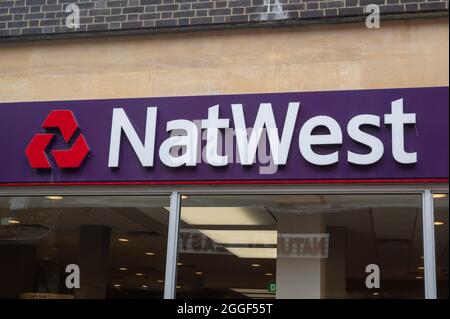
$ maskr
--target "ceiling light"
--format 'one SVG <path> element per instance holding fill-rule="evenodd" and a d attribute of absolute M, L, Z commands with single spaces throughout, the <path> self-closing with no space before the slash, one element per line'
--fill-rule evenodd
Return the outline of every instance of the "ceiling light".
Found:
<path fill-rule="evenodd" d="M 145 285 L 140 286 L 145 289 L 145 288 L 149 288 L 147 287 L 149 286 Z"/>
<path fill-rule="evenodd" d="M 45 197 L 48 199 L 53 200 L 59 200 L 63 199 L 63 196 L 57 195 L 50 195 Z"/>
<path fill-rule="evenodd" d="M 263 275 L 268 276 L 273 276 L 273 274 L 271 273 L 266 273 Z"/>
<path fill-rule="evenodd" d="M 194 273 L 197 275 L 203 275 L 203 273 L 204 272 L 198 271 Z"/>
<path fill-rule="evenodd" d="M 114 284 L 115 289 L 116 288 L 120 288 L 122 286 L 119 284 Z"/>
<path fill-rule="evenodd" d="M 126 271 L 128 269 L 126 267 L 125 267 L 118 268 L 122 271 Z"/>
<path fill-rule="evenodd" d="M 266 290 L 268 289 L 263 289 L 243 288 L 231 288 L 231 290 L 244 295 L 251 298 L 273 298 L 275 297 L 275 293 L 271 293 Z"/>
<path fill-rule="evenodd" d="M 265 294 L 243 294 L 246 296 L 250 298 L 269 299 L 271 299 L 275 298 L 275 294 L 271 294 L 267 293 Z"/>
<path fill-rule="evenodd" d="M 180 288 L 182 287 L 177 285 L 176 288 L 178 289 L 182 289 Z"/>
<path fill-rule="evenodd" d="M 377 292 L 374 292 L 373 295 L 376 296 L 380 293 Z"/>
<path fill-rule="evenodd" d="M 136 276 L 143 276 L 145 274 L 141 273 L 136 273 Z"/>
<path fill-rule="evenodd" d="M 156 254 L 152 252 L 145 252 L 145 255 L 152 256 Z"/>
<path fill-rule="evenodd" d="M 435 226 L 439 226 L 444 225 L 444 222 L 440 221 L 435 221 L 434 224 Z"/>
<path fill-rule="evenodd" d="M 447 194 L 441 193 L 434 193 L 432 196 L 434 197 L 432 198 L 439 199 L 447 197 Z"/>
<path fill-rule="evenodd" d="M 277 231 L 273 230 L 198 230 L 202 233 L 217 243 L 222 244 L 268 244 L 277 245 Z"/>
<path fill-rule="evenodd" d="M 177 266 L 182 266 L 184 264 L 180 262 L 179 263 L 178 261 Z"/>
<path fill-rule="evenodd" d="M 251 264 L 252 267 L 259 267 L 262 265 L 258 264 L 254 263 L 256 264 Z"/>
<path fill-rule="evenodd" d="M 8 220 L 7 218 L 7 223 L 10 224 L 20 224 L 20 220 L 16 218 L 9 218 Z"/>
<path fill-rule="evenodd" d="M 125 238 L 119 238 L 118 241 L 121 242 L 129 242 L 129 239 Z"/>
<path fill-rule="evenodd" d="M 181 199 L 183 200 L 188 199 L 188 196 L 186 195 L 181 195 Z"/>
<path fill-rule="evenodd" d="M 424 270 L 424 267 L 423 266 L 419 266 L 418 269 L 420 270 Z"/>
<path fill-rule="evenodd" d="M 275 221 L 271 215 L 263 208 L 241 207 L 182 207 L 181 212 L 181 219 L 185 222 L 192 225 L 271 225 L 275 223 Z"/>
<path fill-rule="evenodd" d="M 277 255 L 277 249 L 275 248 L 258 248 L 238 247 L 224 247 L 233 254 L 240 258 L 265 258 L 276 259 Z"/>
<path fill-rule="evenodd" d="M 414 278 L 419 279 L 423 279 L 423 276 L 417 276 Z"/>
<path fill-rule="evenodd" d="M 266 294 L 270 293 L 266 290 L 268 289 L 263 289 L 245 288 L 229 288 L 232 290 L 238 293 L 247 294 Z"/>
<path fill-rule="evenodd" d="M 163 283 L 165 281 L 163 280 L 157 280 L 158 283 Z"/>

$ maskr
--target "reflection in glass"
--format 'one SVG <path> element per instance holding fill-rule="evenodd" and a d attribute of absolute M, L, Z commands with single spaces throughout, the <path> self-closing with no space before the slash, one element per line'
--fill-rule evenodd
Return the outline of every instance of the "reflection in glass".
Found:
<path fill-rule="evenodd" d="M 46 197 L 0 197 L 0 298 L 163 298 L 163 284 L 157 281 L 164 279 L 168 216 L 165 208 L 169 201 L 167 196 L 66 196 L 50 195 Z M 67 277 L 66 266 L 73 264 L 80 268 L 80 288 L 69 289 L 66 284 Z"/>
<path fill-rule="evenodd" d="M 421 198 L 417 195 L 188 195 L 182 201 L 179 241 L 179 261 L 177 281 L 177 298 L 255 298 L 262 299 L 285 298 L 293 299 L 302 298 L 424 298 L 422 229 Z M 367 288 L 366 279 L 372 273 L 366 273 L 366 266 L 376 264 L 380 270 L 379 278 L 380 288 Z"/>

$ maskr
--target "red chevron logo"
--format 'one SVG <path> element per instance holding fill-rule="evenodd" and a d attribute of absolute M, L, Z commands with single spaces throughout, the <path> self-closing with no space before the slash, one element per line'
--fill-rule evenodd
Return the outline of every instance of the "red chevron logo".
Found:
<path fill-rule="evenodd" d="M 86 157 L 90 150 L 85 138 L 83 134 L 80 134 L 71 147 L 72 148 L 61 150 L 52 150 L 51 153 L 56 163 L 59 168 L 78 168 Z M 55 136 L 55 134 L 49 133 L 40 133 L 34 135 L 26 148 L 25 153 L 31 167 L 37 169 L 52 168 L 46 153 L 46 149 Z M 53 110 L 49 114 L 42 124 L 42 127 L 46 129 L 51 128 L 58 128 L 67 144 L 76 131 L 79 127 L 72 111 L 68 110 Z"/>

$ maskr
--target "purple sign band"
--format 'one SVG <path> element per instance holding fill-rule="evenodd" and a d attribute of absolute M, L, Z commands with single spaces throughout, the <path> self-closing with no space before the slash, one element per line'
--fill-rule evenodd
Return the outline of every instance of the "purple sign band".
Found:
<path fill-rule="evenodd" d="M 197 183 L 266 181 L 415 180 L 448 181 L 449 153 L 449 100 L 448 87 L 287 93 L 144 98 L 44 102 L 0 103 L 0 184 L 117 183 Z M 168 123 L 175 120 L 191 121 L 197 125 L 199 137 L 206 131 L 202 126 L 211 108 L 218 105 L 218 119 L 228 119 L 229 129 L 237 129 L 240 106 L 247 128 L 251 128 L 262 111 L 269 103 L 273 116 L 280 140 L 286 134 L 286 160 L 272 169 L 263 168 L 272 164 L 256 151 L 254 164 L 244 165 L 239 159 L 238 137 L 233 136 L 235 154 L 225 153 L 224 148 L 218 147 L 218 156 L 228 155 L 226 164 L 213 165 L 200 155 L 194 164 L 167 165 L 161 157 L 164 151 L 161 147 L 172 134 L 167 128 Z M 119 144 L 114 146 L 118 152 L 116 157 L 112 151 L 113 119 L 114 109 L 121 109 L 136 136 L 141 148 L 145 147 L 146 138 L 153 139 L 153 147 L 148 147 L 140 153 L 149 156 L 146 165 L 130 141 L 131 133 L 119 125 L 115 128 L 121 130 Z M 71 111 L 75 121 L 64 117 L 62 113 L 48 115 L 56 110 Z M 402 106 L 402 116 L 394 115 L 394 105 Z M 203 150 L 209 141 L 201 139 L 198 149 Z M 274 149 L 267 138 L 264 143 L 268 152 Z M 350 121 L 354 126 L 360 119 L 363 123 L 352 132 Z M 360 160 L 352 160 L 350 154 L 363 155 Z M 295 125 L 289 135 L 289 120 Z M 219 135 L 220 145 L 227 134 Z M 183 148 L 179 153 L 170 155 L 175 157 L 184 153 Z M 224 133 L 227 129 L 218 128 L 218 132 Z M 153 135 L 145 131 L 154 128 Z M 154 112 L 155 117 L 149 117 L 150 112 Z M 116 158 L 118 165 L 111 165 Z M 146 123 L 150 119 L 156 123 Z"/>

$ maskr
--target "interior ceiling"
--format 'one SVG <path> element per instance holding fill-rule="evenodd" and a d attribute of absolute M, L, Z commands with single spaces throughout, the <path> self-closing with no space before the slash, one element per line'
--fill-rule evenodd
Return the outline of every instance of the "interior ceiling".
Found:
<path fill-rule="evenodd" d="M 168 218 L 168 197 L 159 197 L 153 200 L 143 196 L 93 197 L 67 197 L 60 201 L 51 201 L 40 198 L 26 199 L 13 203 L 14 209 L 10 210 L 11 200 L 0 198 L 0 217 L 13 216 L 19 218 L 24 229 L 18 232 L 5 231 L 5 227 L 0 227 L 0 244 L 10 243 L 12 239 L 16 241 L 28 240 L 39 246 L 41 262 L 47 262 L 57 255 L 61 262 L 75 262 L 78 255 L 79 226 L 84 225 L 103 225 L 112 229 L 110 256 L 111 284 L 119 282 L 123 287 L 138 288 L 145 284 L 151 289 L 163 289 L 163 283 L 157 281 L 163 279 Z M 400 278 L 409 279 L 416 274 L 422 252 L 422 229 L 420 205 L 420 196 L 389 196 L 360 195 L 354 196 L 322 195 L 304 195 L 244 196 L 191 196 L 182 203 L 191 210 L 197 206 L 210 207 L 248 206 L 264 208 L 267 214 L 276 219 L 283 214 L 308 215 L 321 215 L 323 226 L 345 227 L 346 235 L 347 278 L 360 278 L 366 275 L 361 272 L 361 267 L 374 261 L 381 265 L 389 265 L 385 278 Z M 248 283 L 253 275 L 260 276 L 266 272 L 275 272 L 275 260 L 261 260 L 262 267 L 257 270 L 249 268 L 249 261 L 232 255 L 180 254 L 179 278 L 192 285 L 211 285 L 229 287 L 229 278 L 245 273 Z M 448 233 L 438 228 L 436 234 L 437 258 L 448 257 Z M 436 216 L 448 225 L 448 200 L 446 205 L 437 204 Z M 195 275 L 195 271 L 202 271 L 211 276 L 207 279 Z M 131 240 L 126 243 L 118 242 L 123 236 Z M 396 263 L 404 266 L 407 259 L 407 267 L 395 267 Z M 182 222 L 183 227 L 196 227 Z M 120 271 L 119 267 L 126 267 L 128 271 Z M 441 264 L 448 268 L 448 261 Z M 25 225 L 33 225 L 28 230 Z M 148 251 L 155 255 L 145 255 Z M 135 274 L 143 272 L 143 277 Z M 105 209 L 105 203 L 111 207 Z"/>

